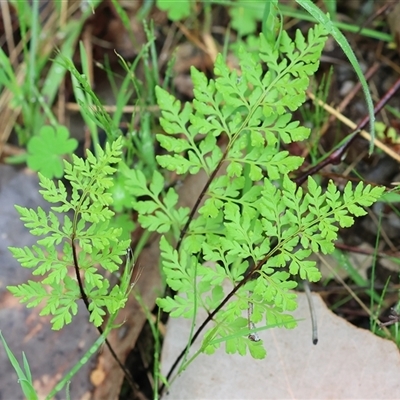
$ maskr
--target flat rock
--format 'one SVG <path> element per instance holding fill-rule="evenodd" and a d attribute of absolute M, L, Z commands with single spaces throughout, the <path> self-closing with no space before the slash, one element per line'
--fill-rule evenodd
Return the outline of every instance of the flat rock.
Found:
<path fill-rule="evenodd" d="M 202 354 L 191 363 L 188 367 L 172 384 L 168 392 L 163 396 L 163 400 L 194 399 L 218 400 L 225 399 L 284 399 L 288 398 L 307 399 L 398 399 L 400 391 L 400 359 L 398 350 L 393 342 L 380 338 L 368 331 L 356 327 L 332 313 L 318 295 L 313 295 L 318 323 L 318 345 L 312 345 L 310 316 L 307 300 L 304 294 L 298 294 L 299 306 L 294 315 L 299 321 L 296 329 L 273 328 L 259 332 L 259 336 L 263 339 L 268 353 L 264 360 L 254 360 L 249 356 L 227 355 L 224 350 L 224 345 L 212 356 Z M 166 374 L 180 352 L 186 344 L 190 329 L 190 321 L 171 318 L 168 323 L 166 336 L 164 341 L 162 358 L 163 374 Z M 195 343 L 191 354 L 199 348 L 199 343 Z M 199 320 L 201 322 L 205 317 L 204 313 Z"/>
<path fill-rule="evenodd" d="M 37 392 L 43 397 L 48 394 L 62 376 L 69 371 L 98 337 L 98 333 L 88 322 L 87 310 L 80 306 L 79 311 L 72 324 L 66 326 L 60 331 L 51 331 L 50 317 L 39 317 L 40 307 L 28 309 L 9 293 L 5 286 L 19 284 L 25 282 L 29 279 L 34 279 L 30 269 L 22 268 L 8 250 L 9 246 L 19 247 L 32 245 L 37 241 L 23 225 L 14 207 L 15 204 L 31 208 L 41 207 L 46 210 L 50 209 L 38 192 L 39 188 L 37 176 L 25 170 L 19 170 L 7 165 L 0 165 L 0 322 L 0 328 L 9 346 L 18 360 L 22 360 L 21 353 L 24 351 L 29 363 Z M 24 398 L 17 380 L 17 376 L 12 367 L 1 344 L 0 345 L 0 398 L 16 400 Z M 91 388 L 89 377 L 90 371 L 93 366 L 93 361 L 89 361 L 71 381 L 70 391 L 71 399 L 78 399 L 87 398 Z M 65 391 L 62 391 L 57 398 L 65 398 Z"/>

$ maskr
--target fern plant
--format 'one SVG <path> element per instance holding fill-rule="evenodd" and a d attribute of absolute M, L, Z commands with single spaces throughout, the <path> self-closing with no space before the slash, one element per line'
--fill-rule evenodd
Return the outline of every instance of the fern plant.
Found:
<path fill-rule="evenodd" d="M 133 207 L 139 214 L 139 223 L 147 230 L 160 232 L 161 262 L 167 285 L 176 293 L 158 300 L 158 305 L 172 316 L 190 318 L 194 323 L 198 308 L 206 309 L 214 324 L 205 335 L 202 350 L 211 354 L 224 341 L 227 353 L 251 354 L 255 358 L 263 358 L 267 352 L 255 334 L 259 330 L 274 326 L 293 327 L 297 324 L 290 313 L 297 307 L 296 296 L 292 291 L 297 286 L 296 277 L 315 282 L 322 277 L 314 262 L 308 259 L 312 252 L 331 253 L 340 227 L 350 227 L 356 218 L 366 213 L 363 207 L 370 206 L 385 190 L 360 183 L 354 188 L 349 182 L 342 193 L 331 180 L 325 190 L 310 176 L 307 188 L 297 187 L 289 175 L 303 163 L 302 157 L 293 156 L 281 145 L 307 139 L 310 131 L 292 119 L 292 115 L 304 102 L 310 76 L 316 72 L 327 33 L 320 24 L 308 32 L 307 40 L 298 30 L 293 41 L 284 31 L 276 47 L 260 36 L 258 53 L 249 55 L 243 48 L 239 54 L 240 70 L 230 70 L 220 55 L 216 61 L 214 71 L 216 78 L 209 80 L 193 67 L 191 72 L 194 88 L 194 103 L 182 105 L 176 98 L 159 87 L 156 92 L 162 115 L 160 121 L 164 132 L 157 135 L 157 140 L 167 153 L 156 157 L 160 166 L 179 175 L 206 172 L 208 180 L 192 210 L 178 206 L 178 195 L 173 187 L 164 192 L 165 183 L 162 174 L 155 172 L 149 186 L 142 172 L 126 169 L 127 184 L 134 198 Z M 221 149 L 216 140 L 224 135 L 227 147 Z M 190 340 L 195 340 L 204 323 Z M 228 281 L 231 287 L 227 290 L 223 284 Z"/>
<path fill-rule="evenodd" d="M 46 213 L 40 206 L 37 210 L 16 206 L 23 222 L 34 236 L 44 236 L 38 240 L 36 246 L 19 248 L 11 247 L 10 251 L 23 267 L 33 268 L 33 275 L 44 276 L 39 282 L 31 280 L 23 284 L 7 288 L 30 307 L 45 303 L 39 315 L 52 315 L 52 328 L 56 330 L 71 322 L 78 309 L 77 301 L 83 299 L 90 313 L 90 321 L 98 328 L 102 323 L 107 310 L 111 316 L 124 306 L 129 292 L 129 282 L 132 268 L 127 264 L 121 284 L 110 287 L 110 282 L 100 273 L 99 268 L 111 272 L 118 270 L 122 259 L 130 245 L 130 240 L 120 240 L 122 229 L 111 226 L 110 222 L 114 214 L 110 207 L 112 199 L 109 189 L 113 184 L 113 175 L 121 158 L 122 141 L 121 137 L 103 150 L 99 146 L 97 159 L 89 150 L 85 161 L 74 155 L 72 164 L 64 160 L 65 178 L 72 185 L 72 193 L 70 197 L 62 181 L 58 181 L 58 186 L 39 172 L 40 192 L 45 200 L 52 204 L 51 211 Z M 73 213 L 71 217 L 66 213 Z"/>
<path fill-rule="evenodd" d="M 113 316 L 126 303 L 132 267 L 127 264 L 120 284 L 111 287 L 98 268 L 113 272 L 117 270 L 129 244 L 129 240 L 121 240 L 121 230 L 110 223 L 113 217 L 111 188 L 116 170 L 125 177 L 120 182 L 133 197 L 132 207 L 138 212 L 138 221 L 146 231 L 160 233 L 161 264 L 166 283 L 174 293 L 158 299 L 158 305 L 172 316 L 190 318 L 194 325 L 198 309 L 203 308 L 208 312 L 208 318 L 189 339 L 189 345 L 196 339 L 208 321 L 215 323 L 205 334 L 201 350 L 212 354 L 223 342 L 228 353 L 250 354 L 256 358 L 265 357 L 266 351 L 256 332 L 275 326 L 293 328 L 297 324 L 291 314 L 297 305 L 295 292 L 298 278 L 316 282 L 321 278 L 314 261 L 308 260 L 312 252 L 332 253 L 339 227 L 349 227 L 385 190 L 360 183 L 355 188 L 349 182 L 342 193 L 331 181 L 325 190 L 310 176 L 306 188 L 298 187 L 289 177 L 303 162 L 303 158 L 290 155 L 283 145 L 307 139 L 310 131 L 292 119 L 292 114 L 304 103 L 310 76 L 315 73 L 327 35 L 323 27 L 318 25 L 308 32 L 307 40 L 299 30 L 293 40 L 283 31 L 276 45 L 260 36 L 258 53 L 248 54 L 243 48 L 239 53 L 240 70 L 231 70 L 220 55 L 215 62 L 215 79 L 209 79 L 193 67 L 194 101 L 183 105 L 160 86 L 155 90 L 162 115 L 160 121 L 163 132 L 155 136 L 166 153 L 156 157 L 160 167 L 180 175 L 205 173 L 208 179 L 192 209 L 179 206 L 179 195 L 158 169 L 154 170 L 150 183 L 141 169 L 131 169 L 121 161 L 123 139 L 119 138 L 103 150 L 98 146 L 96 156 L 89 152 L 85 161 L 73 155 L 72 163 L 65 162 L 65 177 L 72 185 L 71 197 L 62 182 L 55 183 L 39 174 L 42 196 L 53 205 L 50 212 L 16 207 L 22 219 L 33 235 L 42 236 L 34 247 L 10 248 L 17 261 L 44 279 L 8 288 L 30 307 L 46 302 L 41 315 L 52 315 L 53 329 L 61 329 L 77 313 L 77 300 L 83 299 L 90 313 L 90 320 L 99 328 L 107 312 Z M 216 142 L 223 137 L 223 146 Z"/>

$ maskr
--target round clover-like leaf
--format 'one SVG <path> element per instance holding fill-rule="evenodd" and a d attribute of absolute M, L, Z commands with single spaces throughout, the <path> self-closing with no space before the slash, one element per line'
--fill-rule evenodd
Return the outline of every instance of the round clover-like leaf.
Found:
<path fill-rule="evenodd" d="M 27 148 L 28 152 L 27 161 L 28 167 L 36 171 L 40 172 L 46 177 L 50 179 L 54 177 L 59 178 L 63 177 L 63 164 L 62 160 L 64 155 L 72 153 L 77 147 L 78 143 L 76 139 L 70 138 L 68 129 L 64 126 L 58 126 L 55 128 L 49 125 L 46 125 L 41 128 L 38 135 L 31 138 L 28 143 Z"/>

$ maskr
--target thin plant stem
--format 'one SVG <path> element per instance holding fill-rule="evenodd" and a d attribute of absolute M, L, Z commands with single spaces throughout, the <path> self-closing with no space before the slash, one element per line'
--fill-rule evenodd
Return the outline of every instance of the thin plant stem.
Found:
<path fill-rule="evenodd" d="M 312 327 L 312 342 L 315 346 L 318 342 L 318 335 L 317 320 L 315 308 L 311 293 L 310 288 L 309 282 L 307 280 L 303 280 L 304 289 L 307 299 L 308 302 L 311 319 Z"/>
<path fill-rule="evenodd" d="M 74 265 L 75 272 L 79 287 L 82 299 L 84 303 L 89 314 L 91 314 L 89 307 L 89 301 L 84 289 L 79 267 L 77 253 L 75 243 L 75 232 L 74 232 L 71 239 L 71 243 Z M 107 338 L 105 338 L 105 343 L 111 354 L 123 372 L 127 381 L 131 387 L 133 393 L 137 393 L 139 390 L 139 388 L 134 381 L 129 371 L 123 364 L 120 360 Z M 105 333 L 101 326 L 98 326 L 97 329 L 101 336 Z"/>
<path fill-rule="evenodd" d="M 135 291 L 134 294 L 136 300 L 139 304 L 145 314 L 147 321 L 149 324 L 154 340 L 155 344 L 154 349 L 154 359 L 153 376 L 154 380 L 153 395 L 153 400 L 158 400 L 159 398 L 158 388 L 159 384 L 160 366 L 160 349 L 161 345 L 160 340 L 160 333 L 158 327 L 160 322 L 161 310 L 159 309 L 158 311 L 156 323 L 153 321 L 151 312 L 143 300 L 142 297 L 138 291 Z"/>

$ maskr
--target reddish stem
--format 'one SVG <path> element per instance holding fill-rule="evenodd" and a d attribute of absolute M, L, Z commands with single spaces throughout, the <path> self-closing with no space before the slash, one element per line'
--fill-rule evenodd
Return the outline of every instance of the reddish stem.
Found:
<path fill-rule="evenodd" d="M 340 164 L 346 152 L 358 135 L 359 131 L 363 129 L 367 125 L 370 120 L 369 114 L 367 114 L 356 127 L 354 132 L 348 135 L 348 140 L 341 146 L 328 155 L 325 159 L 321 160 L 318 164 L 312 167 L 307 171 L 300 176 L 294 179 L 294 181 L 299 187 L 307 180 L 308 176 L 314 175 L 318 172 L 323 168 L 329 164 L 336 165 Z M 377 115 L 393 96 L 397 91 L 400 87 L 400 77 L 389 90 L 385 94 L 377 104 L 374 108 L 374 115 Z"/>

